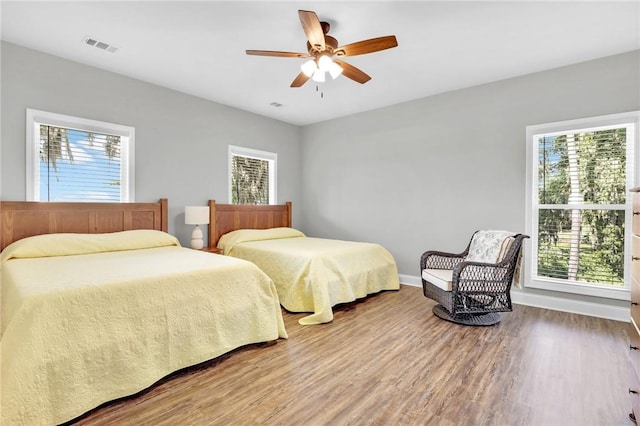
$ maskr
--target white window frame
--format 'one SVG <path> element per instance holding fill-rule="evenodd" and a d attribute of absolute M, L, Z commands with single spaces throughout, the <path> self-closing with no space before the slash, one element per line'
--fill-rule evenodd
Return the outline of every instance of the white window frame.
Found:
<path fill-rule="evenodd" d="M 75 129 L 84 131 L 121 136 L 121 171 L 120 202 L 135 202 L 135 172 L 134 165 L 135 128 L 123 125 L 71 116 L 28 108 L 26 112 L 26 201 L 40 201 L 40 161 L 39 152 L 40 136 L 39 125 L 45 125 Z"/>
<path fill-rule="evenodd" d="M 231 145 L 228 145 L 228 203 L 232 204 L 232 157 L 235 155 L 269 161 L 270 162 L 269 173 L 269 205 L 277 204 L 277 153 Z"/>
<path fill-rule="evenodd" d="M 625 231 L 624 286 L 615 288 L 582 282 L 575 283 L 546 277 L 537 276 L 538 224 L 538 136 L 556 133 L 563 133 L 610 126 L 617 127 L 627 124 L 632 124 L 631 131 L 627 133 L 627 190 L 637 186 L 636 174 L 640 164 L 640 120 L 640 110 L 625 113 L 615 114 L 572 120 L 528 126 L 526 130 L 527 155 L 526 168 L 526 232 L 531 238 L 530 248 L 527 252 L 525 263 L 525 287 L 536 288 L 592 296 L 622 300 L 629 300 L 630 286 L 631 231 L 633 214 L 631 193 L 627 194 L 625 206 Z M 582 207 L 590 208 L 588 204 Z"/>

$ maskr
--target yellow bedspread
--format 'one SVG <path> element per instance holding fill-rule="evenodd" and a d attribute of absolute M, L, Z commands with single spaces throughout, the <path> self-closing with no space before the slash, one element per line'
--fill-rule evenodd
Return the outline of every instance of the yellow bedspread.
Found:
<path fill-rule="evenodd" d="M 399 290 L 399 276 L 394 258 L 388 251 L 378 244 L 305 237 L 300 231 L 286 228 L 267 229 L 268 240 L 261 231 L 251 230 L 234 231 L 221 237 L 219 245 L 228 255 L 252 261 L 272 278 L 275 283 L 282 306 L 292 312 L 312 312 L 314 313 L 299 320 L 299 324 L 308 325 L 330 322 L 333 318 L 332 306 L 352 301 L 383 290 Z"/>
<path fill-rule="evenodd" d="M 39 249 L 19 247 L 18 255 L 2 253 L 2 316 L 0 348 L 2 425 L 48 425 L 67 421 L 104 402 L 138 392 L 171 372 L 211 359 L 243 345 L 287 337 L 274 283 L 252 263 L 180 247 L 165 241 L 148 248 L 110 252 L 111 244 L 95 253 L 52 256 Z M 81 246 L 87 242 L 64 244 L 64 238 L 58 240 L 45 240 L 45 245 L 62 244 L 67 251 L 70 246 Z M 35 251 L 47 257 L 27 257 Z"/>

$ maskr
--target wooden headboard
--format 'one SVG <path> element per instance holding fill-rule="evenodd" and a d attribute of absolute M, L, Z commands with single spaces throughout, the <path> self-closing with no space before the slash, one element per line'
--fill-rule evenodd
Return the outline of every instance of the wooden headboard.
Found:
<path fill-rule="evenodd" d="M 155 229 L 167 232 L 168 228 L 168 199 L 162 199 L 157 203 L 91 203 L 0 201 L 0 250 L 15 241 L 26 237 L 43 234 L 58 233 L 105 233 L 136 229 Z"/>
<path fill-rule="evenodd" d="M 224 234 L 239 229 L 265 229 L 279 227 L 291 227 L 292 220 L 291 216 L 292 206 L 291 202 L 287 202 L 283 205 L 245 205 L 223 204 L 216 204 L 214 200 L 209 200 L 210 215 L 208 241 L 210 247 L 216 247 L 219 239 Z"/>

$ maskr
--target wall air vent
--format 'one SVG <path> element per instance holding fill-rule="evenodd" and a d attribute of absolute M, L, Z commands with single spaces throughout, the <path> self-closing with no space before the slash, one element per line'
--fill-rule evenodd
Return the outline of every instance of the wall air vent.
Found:
<path fill-rule="evenodd" d="M 99 41 L 94 38 L 88 36 L 84 38 L 84 43 L 89 46 L 91 46 L 111 53 L 115 53 L 118 49 L 118 48 L 107 43 L 100 41 Z"/>

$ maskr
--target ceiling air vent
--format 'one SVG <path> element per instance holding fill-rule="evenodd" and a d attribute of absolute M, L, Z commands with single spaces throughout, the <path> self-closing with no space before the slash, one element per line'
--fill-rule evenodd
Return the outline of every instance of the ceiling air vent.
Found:
<path fill-rule="evenodd" d="M 115 53 L 118 49 L 118 48 L 107 43 L 100 41 L 99 41 L 94 38 L 88 36 L 84 38 L 84 43 L 88 45 L 111 53 Z"/>

